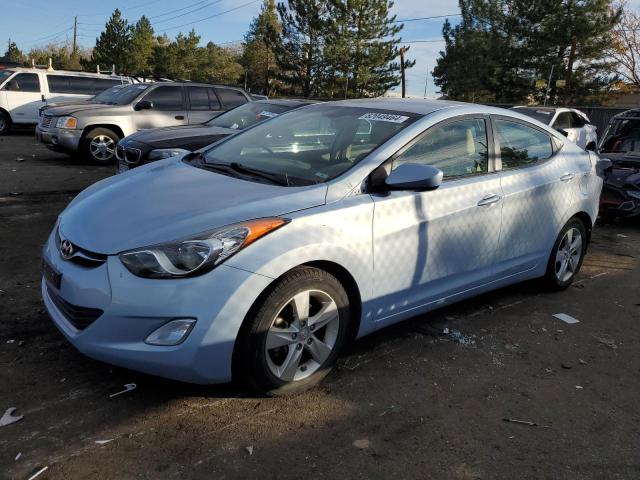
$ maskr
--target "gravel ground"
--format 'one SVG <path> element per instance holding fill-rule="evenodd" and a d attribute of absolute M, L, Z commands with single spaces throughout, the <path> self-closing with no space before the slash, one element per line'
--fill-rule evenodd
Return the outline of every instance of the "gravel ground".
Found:
<path fill-rule="evenodd" d="M 520 284 L 396 325 L 355 343 L 340 359 L 338 367 L 319 387 L 294 398 L 262 399 L 236 385 L 205 387 L 170 382 L 105 365 L 82 356 L 68 344 L 46 316 L 39 295 L 39 252 L 58 214 L 78 191 L 113 172 L 113 168 L 84 165 L 37 145 L 29 132 L 0 138 L 0 412 L 15 406 L 25 419 L 0 429 L 0 476 L 25 479 L 46 466 L 39 479 L 99 478 L 321 478 L 548 479 L 640 479 L 640 221 L 614 222 L 598 226 L 578 283 L 564 293 L 541 293 L 533 283 Z M 131 381 L 139 386 L 132 392 L 113 398 L 108 397 Z M 570 326 L 551 315 L 562 312 L 581 320 Z M 536 426 L 505 422 L 504 418 L 533 422 Z"/>

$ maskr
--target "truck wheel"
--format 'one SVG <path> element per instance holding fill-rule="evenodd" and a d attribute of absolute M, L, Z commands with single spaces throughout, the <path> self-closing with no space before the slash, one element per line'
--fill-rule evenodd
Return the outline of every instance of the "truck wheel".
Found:
<path fill-rule="evenodd" d="M 0 112 L 0 136 L 2 135 L 6 135 L 11 127 L 11 118 L 5 113 L 4 112 Z"/>
<path fill-rule="evenodd" d="M 82 142 L 81 149 L 81 153 L 83 158 L 97 164 L 109 164 L 113 162 L 115 157 L 116 146 L 120 138 L 117 134 L 110 129 L 99 127 L 91 130 L 86 134 Z"/>

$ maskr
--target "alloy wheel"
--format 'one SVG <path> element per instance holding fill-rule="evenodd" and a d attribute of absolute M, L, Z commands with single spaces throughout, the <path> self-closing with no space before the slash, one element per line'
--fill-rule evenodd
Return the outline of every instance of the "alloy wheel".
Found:
<path fill-rule="evenodd" d="M 111 159 L 115 152 L 115 143 L 113 139 L 106 135 L 98 135 L 92 139 L 89 146 L 92 156 L 96 159 L 101 161 L 105 161 Z"/>
<path fill-rule="evenodd" d="M 582 236 L 580 232 L 577 228 L 570 228 L 565 234 L 560 243 L 556 254 L 555 265 L 555 274 L 557 279 L 563 283 L 569 281 L 577 272 L 582 254 L 583 244 Z"/>
<path fill-rule="evenodd" d="M 265 354 L 269 370 L 276 377 L 282 381 L 289 382 L 301 380 L 310 376 L 317 371 L 330 356 L 336 344 L 340 325 L 340 317 L 337 305 L 333 298 L 325 292 L 318 290 L 306 290 L 296 294 L 288 300 L 275 316 L 267 333 L 265 345 Z"/>

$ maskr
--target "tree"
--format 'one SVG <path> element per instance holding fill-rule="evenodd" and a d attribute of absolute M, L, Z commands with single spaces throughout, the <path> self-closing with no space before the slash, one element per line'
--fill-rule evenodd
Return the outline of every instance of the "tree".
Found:
<path fill-rule="evenodd" d="M 201 49 L 201 54 L 202 62 L 199 69 L 200 80 L 214 83 L 229 84 L 235 84 L 241 76 L 243 72 L 243 68 L 236 57 L 229 51 L 209 41 L 206 47 Z"/>
<path fill-rule="evenodd" d="M 326 65 L 323 55 L 323 51 L 325 44 L 325 34 L 328 29 L 329 23 L 327 18 L 329 9 L 327 0 L 288 0 L 286 5 L 280 2 L 277 7 L 282 27 L 282 31 L 278 38 L 276 47 L 277 61 L 281 72 L 278 77 L 290 86 L 291 93 L 298 94 L 308 97 L 316 94 L 320 91 L 322 79 Z"/>
<path fill-rule="evenodd" d="M 147 17 L 143 15 L 132 29 L 131 38 L 131 52 L 130 56 L 131 72 L 138 75 L 147 76 L 151 74 L 152 70 L 151 62 L 156 42 L 154 35 L 154 30 L 150 22 Z"/>
<path fill-rule="evenodd" d="M 126 19 L 122 18 L 120 10 L 116 9 L 105 26 L 105 30 L 101 32 L 100 36 L 96 41 L 91 60 L 91 64 L 99 65 L 101 69 L 107 69 L 114 65 L 117 73 L 122 74 L 129 74 L 131 70 L 131 60 L 130 55 L 132 47 L 132 43 L 131 39 L 132 33 L 131 29 Z"/>
<path fill-rule="evenodd" d="M 10 41 L 7 49 L 4 55 L 6 57 L 10 60 L 14 62 L 21 63 L 21 64 L 25 63 L 25 57 L 21 50 L 18 48 L 16 43 Z"/>
<path fill-rule="evenodd" d="M 622 79 L 638 89 L 640 89 L 640 14 L 630 11 L 625 3 L 621 3 L 619 6 L 622 10 L 620 20 L 613 32 L 613 41 L 610 47 L 607 51 L 610 57 L 616 61 L 616 72 Z"/>
<path fill-rule="evenodd" d="M 264 0 L 262 10 L 258 16 L 254 18 L 245 37 L 243 55 L 241 60 L 247 74 L 247 85 L 253 91 L 261 92 L 267 95 L 273 95 L 278 87 L 274 78 L 277 74 L 276 56 L 277 42 L 282 29 L 278 16 L 274 0 Z"/>
<path fill-rule="evenodd" d="M 400 83 L 400 63 L 396 60 L 399 56 L 399 46 L 401 39 L 397 37 L 404 25 L 396 23 L 396 16 L 390 16 L 389 12 L 395 3 L 387 0 L 331 0 L 329 17 L 334 21 L 329 23 L 329 39 L 326 43 L 324 53 L 329 62 L 332 78 L 328 81 L 332 92 L 333 80 L 338 74 L 344 77 L 345 90 L 355 97 L 370 96 L 379 96 Z M 405 60 L 404 65 L 405 69 L 411 68 L 416 61 Z"/>

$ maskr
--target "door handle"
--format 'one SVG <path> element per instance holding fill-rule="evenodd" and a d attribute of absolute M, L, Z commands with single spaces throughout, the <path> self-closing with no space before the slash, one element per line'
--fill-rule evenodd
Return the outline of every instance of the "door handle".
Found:
<path fill-rule="evenodd" d="M 176 115 L 174 118 L 177 120 L 184 120 L 185 116 L 183 115 Z"/>
<path fill-rule="evenodd" d="M 575 174 L 573 173 L 566 173 L 560 177 L 560 180 L 563 182 L 568 182 L 572 180 L 575 176 Z"/>
<path fill-rule="evenodd" d="M 485 206 L 489 206 L 494 204 L 501 200 L 502 198 L 500 195 L 491 193 L 491 194 L 486 195 L 483 199 L 478 202 L 477 205 L 482 207 Z"/>

